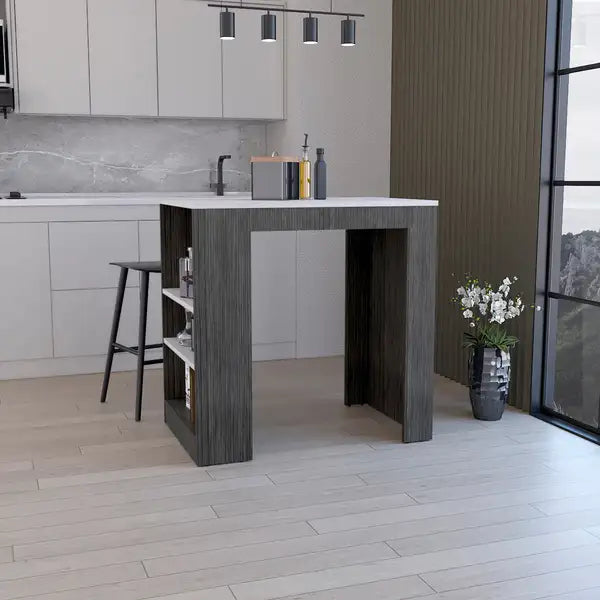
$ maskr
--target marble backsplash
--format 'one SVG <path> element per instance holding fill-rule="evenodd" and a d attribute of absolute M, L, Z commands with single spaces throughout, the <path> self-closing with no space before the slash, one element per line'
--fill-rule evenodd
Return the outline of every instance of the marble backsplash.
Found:
<path fill-rule="evenodd" d="M 225 162 L 224 178 L 229 191 L 248 191 L 250 187 L 250 156 L 266 154 L 266 125 L 245 122 L 166 119 L 33 116 L 10 115 L 7 120 L 0 120 L 0 195 L 13 190 L 29 193 L 189 192 L 209 191 L 211 182 L 216 180 L 216 161 L 220 154 L 231 154 L 233 159 Z"/>

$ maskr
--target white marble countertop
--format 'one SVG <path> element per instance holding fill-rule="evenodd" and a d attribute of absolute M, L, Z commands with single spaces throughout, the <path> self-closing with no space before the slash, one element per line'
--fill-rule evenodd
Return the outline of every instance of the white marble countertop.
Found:
<path fill-rule="evenodd" d="M 157 206 L 163 203 L 182 201 L 199 201 L 216 198 L 215 193 L 205 192 L 197 193 L 123 193 L 95 194 L 30 194 L 24 193 L 25 198 L 12 200 L 3 198 L 9 193 L 0 194 L 0 207 L 35 207 L 104 206 Z M 250 192 L 244 193 L 227 193 L 220 201 L 228 199 L 245 200 L 251 200 Z"/>
<path fill-rule="evenodd" d="M 250 193 L 228 193 L 223 197 L 218 197 L 208 191 L 198 193 L 132 193 L 90 194 L 24 194 L 26 198 L 13 200 L 0 198 L 0 207 L 72 207 L 133 206 L 157 206 L 161 204 L 191 209 L 233 209 L 256 208 L 288 208 L 359 207 L 363 206 L 394 207 L 437 206 L 439 202 L 430 200 L 401 199 L 381 197 L 330 198 L 325 200 L 260 201 L 251 199 Z"/>
<path fill-rule="evenodd" d="M 213 197 L 208 199 L 188 198 L 175 198 L 163 201 L 162 204 L 175 207 L 199 210 L 226 209 L 288 208 L 349 208 L 372 207 L 438 207 L 438 201 L 413 199 L 405 199 L 382 197 L 335 197 L 324 200 L 304 200 L 270 201 L 255 200 L 230 197 L 219 198 Z"/>

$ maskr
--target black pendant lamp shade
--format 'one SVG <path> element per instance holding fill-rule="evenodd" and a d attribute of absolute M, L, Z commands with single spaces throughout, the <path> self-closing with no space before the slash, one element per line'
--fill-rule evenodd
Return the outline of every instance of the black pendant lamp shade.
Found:
<path fill-rule="evenodd" d="M 345 47 L 356 46 L 356 21 L 351 19 L 349 17 L 341 22 L 341 45 Z"/>
<path fill-rule="evenodd" d="M 277 25 L 276 16 L 269 12 L 266 14 L 262 15 L 261 30 L 261 38 L 263 42 L 275 42 L 277 38 Z"/>
<path fill-rule="evenodd" d="M 235 39 L 235 13 L 231 12 L 227 9 L 220 13 L 220 36 L 221 40 L 231 40 Z"/>
<path fill-rule="evenodd" d="M 303 40 L 304 44 L 318 44 L 318 18 L 317 18 L 310 15 L 304 18 L 303 23 Z"/>

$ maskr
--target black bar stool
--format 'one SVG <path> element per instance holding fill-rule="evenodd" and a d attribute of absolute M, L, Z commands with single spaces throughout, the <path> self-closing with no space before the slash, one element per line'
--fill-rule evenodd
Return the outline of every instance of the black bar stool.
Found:
<path fill-rule="evenodd" d="M 140 422 L 141 418 L 144 366 L 163 363 L 163 359 L 145 360 L 145 350 L 162 348 L 162 344 L 146 345 L 146 338 L 149 280 L 150 273 L 161 273 L 161 262 L 122 262 L 109 264 L 120 267 L 120 275 L 105 370 L 101 395 L 101 402 L 105 403 L 111 373 L 114 354 L 126 352 L 137 356 L 137 376 L 136 399 L 135 420 Z M 117 342 L 117 338 L 124 297 L 129 270 L 139 271 L 141 275 L 140 292 L 140 306 L 138 340 L 138 346 L 128 347 Z"/>

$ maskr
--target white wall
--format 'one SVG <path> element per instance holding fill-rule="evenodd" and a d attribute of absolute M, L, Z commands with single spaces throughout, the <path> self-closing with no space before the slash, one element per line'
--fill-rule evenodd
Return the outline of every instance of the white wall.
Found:
<path fill-rule="evenodd" d="M 357 47 L 343 48 L 340 44 L 340 17 L 323 17 L 319 19 L 319 45 L 311 46 L 302 44 L 302 14 L 287 14 L 285 37 L 287 60 L 287 120 L 267 126 L 267 143 L 269 152 L 277 150 L 282 154 L 299 154 L 305 132 L 309 134 L 313 161 L 316 147 L 324 147 L 328 170 L 328 195 L 333 196 L 389 196 L 390 164 L 392 5 L 392 0 L 333 0 L 333 10 L 365 13 L 367 17 L 357 21 Z M 344 334 L 344 285 L 345 237 L 343 232 L 303 232 L 296 234 L 298 252 L 297 291 L 296 353 L 299 358 L 343 354 Z M 330 10 L 330 0 L 288 0 L 288 8 Z"/>

